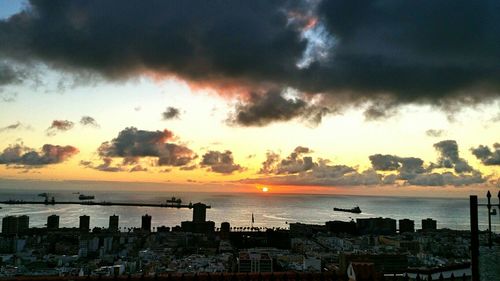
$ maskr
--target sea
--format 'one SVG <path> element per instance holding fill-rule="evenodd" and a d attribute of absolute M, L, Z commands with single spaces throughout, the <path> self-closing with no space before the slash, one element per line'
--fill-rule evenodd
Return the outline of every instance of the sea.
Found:
<path fill-rule="evenodd" d="M 253 227 L 282 228 L 287 229 L 290 223 L 323 224 L 327 221 L 335 220 L 348 221 L 360 218 L 383 217 L 397 220 L 407 218 L 415 221 L 415 228 L 420 229 L 422 219 L 431 218 L 436 220 L 438 228 L 446 228 L 458 230 L 470 230 L 469 198 L 431 198 L 339 195 L 305 194 L 246 193 L 186 192 L 158 191 L 93 190 L 83 194 L 96 196 L 94 201 L 156 203 L 164 203 L 172 197 L 181 198 L 186 204 L 201 202 L 211 206 L 207 211 L 207 219 L 215 222 L 217 227 L 223 222 L 229 222 L 232 227 L 250 227 L 253 223 Z M 119 224 L 122 230 L 141 226 L 141 216 L 148 214 L 152 216 L 152 226 L 175 226 L 192 219 L 192 210 L 188 209 L 143 207 L 66 205 L 0 205 L 0 217 L 11 215 L 28 215 L 30 227 L 45 227 L 48 216 L 53 214 L 60 215 L 60 227 L 78 227 L 80 215 L 90 215 L 90 227 L 108 227 L 110 215 L 119 215 Z M 9 200 L 44 201 L 43 197 L 38 196 L 41 192 L 46 192 L 57 201 L 79 201 L 75 190 L 57 189 L 46 190 L 34 189 L 19 189 L 4 187 L 0 189 L 0 201 Z M 479 207 L 479 228 L 486 231 L 488 223 L 486 207 Z M 350 208 L 360 206 L 362 214 L 357 214 L 334 211 L 333 207 Z M 500 216 L 495 214 L 492 218 L 492 231 L 500 232 Z M 493 201 L 498 204 L 496 196 Z M 481 198 L 479 203 L 485 203 Z"/>

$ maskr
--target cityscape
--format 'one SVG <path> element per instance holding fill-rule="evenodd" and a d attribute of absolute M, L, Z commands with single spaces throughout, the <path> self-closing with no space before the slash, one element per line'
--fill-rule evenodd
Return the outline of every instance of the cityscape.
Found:
<path fill-rule="evenodd" d="M 0 274 L 1 278 L 55 276 L 65 278 L 116 278 L 120 276 L 130 278 L 163 278 L 204 276 L 257 276 L 261 279 L 280 274 L 294 274 L 293 278 L 302 275 L 305 281 L 309 273 L 336 280 L 472 280 L 471 231 L 438 228 L 438 222 L 431 218 L 422 218 L 421 229 L 415 229 L 415 220 L 377 217 L 346 221 L 332 220 L 321 224 L 289 223 L 287 228 L 254 227 L 254 214 L 249 227 L 232 227 L 230 222 L 222 222 L 219 226 L 210 220 L 210 206 L 199 202 L 187 205 L 192 212 L 192 219 L 175 226 L 164 226 L 152 227 L 152 215 L 142 214 L 141 224 L 136 227 L 121 227 L 119 215 L 110 215 L 108 227 L 92 227 L 90 215 L 81 215 L 73 227 L 60 227 L 60 215 L 48 215 L 45 227 L 30 227 L 30 218 L 26 215 L 3 217 L 0 250 L 1 263 Z M 496 248 L 500 247 L 500 233 L 483 231 L 475 235 L 482 245 Z M 156 207 L 181 208 L 181 199 L 172 198 L 167 204 L 160 204 Z M 10 200 L 3 202 L 3 207 L 31 202 Z M 336 209 L 342 212 L 361 212 L 360 207 L 350 209 Z M 490 212 L 500 206 L 500 192 L 499 203 L 486 206 Z M 44 205 L 56 204 L 56 200 L 45 198 Z M 85 201 L 90 209 L 93 201 Z"/>
<path fill-rule="evenodd" d="M 184 281 L 500 281 L 500 5 L 498 0 L 369 0 L 0 0 L 0 281 L 149 280 Z"/>

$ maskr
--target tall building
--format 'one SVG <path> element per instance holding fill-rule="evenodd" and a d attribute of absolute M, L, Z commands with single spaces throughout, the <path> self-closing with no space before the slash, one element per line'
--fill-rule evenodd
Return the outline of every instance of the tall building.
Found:
<path fill-rule="evenodd" d="M 47 219 L 47 228 L 50 229 L 58 229 L 59 227 L 59 216 L 54 214 L 54 215 L 49 216 Z"/>
<path fill-rule="evenodd" d="M 414 232 L 415 232 L 414 223 L 414 221 L 409 219 L 400 219 L 399 222 L 399 233 Z"/>
<path fill-rule="evenodd" d="M 86 215 L 81 215 L 79 219 L 79 229 L 82 231 L 89 231 L 90 229 L 90 217 Z"/>
<path fill-rule="evenodd" d="M 118 231 L 119 225 L 119 216 L 115 215 L 113 215 L 109 217 L 109 230 L 114 231 Z"/>
<path fill-rule="evenodd" d="M 7 216 L 2 219 L 2 233 L 8 235 L 14 235 L 18 233 L 18 217 L 14 216 Z"/>
<path fill-rule="evenodd" d="M 228 222 L 222 222 L 221 225 L 220 231 L 223 232 L 227 233 L 230 232 L 230 223 Z"/>
<path fill-rule="evenodd" d="M 206 221 L 206 209 L 210 207 L 202 203 L 196 203 L 192 205 L 193 211 L 193 221 L 185 221 L 181 222 L 181 226 L 182 230 L 186 232 L 203 233 L 207 233 L 214 232 L 215 227 L 215 223 L 212 221 Z"/>
<path fill-rule="evenodd" d="M 230 223 L 228 222 L 222 222 L 221 225 L 219 234 L 221 239 L 227 239 L 229 238 L 230 228 Z"/>
<path fill-rule="evenodd" d="M 25 233 L 29 228 L 29 216 L 25 215 L 23 215 L 18 217 L 18 232 L 21 233 Z"/>
<path fill-rule="evenodd" d="M 194 204 L 193 205 L 193 220 L 191 220 L 195 223 L 202 223 L 206 221 L 206 211 L 207 207 L 205 204 L 201 203 L 196 203 Z"/>
<path fill-rule="evenodd" d="M 142 230 L 150 232 L 151 230 L 151 221 L 152 217 L 150 215 L 146 214 L 147 215 L 142 216 L 141 227 Z"/>
<path fill-rule="evenodd" d="M 422 220 L 422 231 L 433 231 L 437 229 L 437 221 L 433 219 L 429 218 Z"/>

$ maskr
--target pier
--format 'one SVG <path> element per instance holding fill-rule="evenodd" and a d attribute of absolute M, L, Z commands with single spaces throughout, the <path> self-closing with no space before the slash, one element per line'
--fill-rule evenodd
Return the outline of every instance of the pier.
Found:
<path fill-rule="evenodd" d="M 73 205 L 77 205 L 100 206 L 124 206 L 147 207 L 172 208 L 185 208 L 192 209 L 194 204 L 191 203 L 187 204 L 165 203 L 167 204 L 142 203 L 128 202 L 111 202 L 103 201 L 99 202 L 89 201 L 57 201 L 53 200 L 39 201 L 34 201 L 12 200 L 5 201 L 0 201 L 0 204 L 11 205 Z M 211 208 L 211 206 L 207 205 L 206 208 Z"/>

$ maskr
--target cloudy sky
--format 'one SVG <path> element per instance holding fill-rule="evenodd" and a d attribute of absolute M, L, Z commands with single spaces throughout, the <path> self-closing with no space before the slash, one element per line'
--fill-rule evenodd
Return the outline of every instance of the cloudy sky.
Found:
<path fill-rule="evenodd" d="M 194 190 L 219 189 L 238 191 L 257 191 L 266 185 L 272 192 L 305 192 L 414 195 L 460 195 L 500 188 L 500 5 L 495 1 L 426 0 L 413 3 L 399 0 L 361 2 L 352 0 L 254 1 L 213 1 L 195 0 L 173 1 L 118 1 L 0 0 L 0 184 L 14 180 L 152 182 Z"/>

